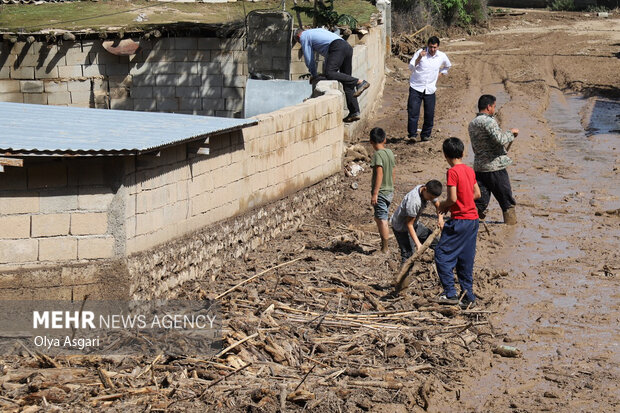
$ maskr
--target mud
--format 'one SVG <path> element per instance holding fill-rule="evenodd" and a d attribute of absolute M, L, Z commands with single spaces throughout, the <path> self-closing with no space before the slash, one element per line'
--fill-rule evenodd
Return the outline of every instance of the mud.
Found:
<path fill-rule="evenodd" d="M 496 312 L 490 320 L 499 332 L 498 340 L 521 349 L 524 358 L 505 358 L 486 352 L 473 356 L 466 372 L 454 379 L 455 393 L 439 393 L 431 402 L 429 411 L 523 412 L 544 411 L 617 411 L 620 407 L 620 369 L 618 317 L 620 300 L 618 292 L 620 270 L 619 237 L 620 182 L 618 172 L 620 140 L 619 20 L 603 20 L 581 14 L 565 14 L 531 11 L 517 18 L 494 19 L 489 33 L 457 41 L 446 40 L 440 47 L 454 62 L 449 77 L 440 81 L 435 139 L 431 144 L 404 145 L 400 139 L 392 147 L 400 157 L 397 179 L 399 188 L 435 177 L 443 177 L 443 159 L 436 154 L 441 140 L 454 134 L 468 142 L 466 126 L 473 116 L 478 95 L 488 93 L 498 96 L 499 120 L 504 129 L 517 126 L 521 131 L 510 152 L 514 162 L 509 171 L 518 205 L 519 224 L 513 228 L 501 225 L 501 210 L 492 200 L 487 224 L 492 236 L 480 238 L 476 266 L 508 272 L 502 289 L 485 298 L 485 308 Z M 386 99 L 377 123 L 397 137 L 405 136 L 406 65 L 393 61 L 393 82 L 386 87 Z M 415 152 L 413 159 L 401 153 Z M 469 153 L 465 160 L 474 161 Z"/>

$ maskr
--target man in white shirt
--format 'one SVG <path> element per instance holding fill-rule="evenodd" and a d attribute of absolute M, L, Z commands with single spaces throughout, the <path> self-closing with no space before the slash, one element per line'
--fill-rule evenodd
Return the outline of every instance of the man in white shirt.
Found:
<path fill-rule="evenodd" d="M 420 107 L 423 101 L 424 109 L 424 122 L 420 136 L 422 141 L 426 141 L 430 140 L 434 118 L 436 83 L 440 74 L 447 74 L 451 64 L 446 54 L 438 50 L 440 42 L 436 36 L 431 36 L 428 41 L 426 48 L 418 50 L 414 55 L 409 64 L 409 67 L 412 72 L 410 79 L 409 95 L 407 108 L 408 112 L 408 137 L 414 141 L 417 136 L 417 128 L 420 111 Z"/>

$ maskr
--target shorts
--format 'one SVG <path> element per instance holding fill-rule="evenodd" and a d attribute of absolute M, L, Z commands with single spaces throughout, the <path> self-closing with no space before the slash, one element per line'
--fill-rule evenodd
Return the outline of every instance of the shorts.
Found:
<path fill-rule="evenodd" d="M 374 210 L 374 214 L 375 218 L 383 220 L 388 220 L 388 213 L 389 207 L 393 199 L 393 193 L 385 195 L 380 193 L 378 196 L 377 204 L 373 206 Z"/>

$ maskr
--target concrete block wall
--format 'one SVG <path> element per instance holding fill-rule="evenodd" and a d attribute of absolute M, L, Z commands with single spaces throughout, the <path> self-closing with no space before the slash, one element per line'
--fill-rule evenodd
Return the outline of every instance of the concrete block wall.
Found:
<path fill-rule="evenodd" d="M 114 165 L 103 169 L 104 163 L 112 161 L 101 159 L 45 159 L 26 160 L 24 167 L 6 167 L 5 172 L 0 174 L 0 225 L 3 229 L 0 233 L 0 271 L 32 264 L 55 264 L 61 262 L 78 262 L 84 260 L 115 258 L 121 255 L 124 242 L 117 239 L 118 231 L 114 224 L 118 219 L 115 205 L 119 202 L 115 189 Z"/>
<path fill-rule="evenodd" d="M 162 38 L 151 40 L 142 39 L 137 54 L 130 56 L 119 56 L 106 52 L 101 40 L 81 40 L 50 45 L 40 42 L 29 44 L 25 42 L 12 43 L 5 41 L 0 44 L 0 101 L 114 109 L 170 112 L 228 117 L 240 117 L 243 112 L 244 89 L 247 76 L 247 58 L 244 39 L 196 38 Z"/>
<path fill-rule="evenodd" d="M 124 185 L 127 191 L 126 222 L 127 255 L 138 253 L 194 231 L 276 200 L 314 184 L 341 171 L 343 125 L 341 121 L 340 93 L 306 101 L 301 104 L 257 117 L 259 124 L 240 131 L 209 137 L 209 155 L 188 155 L 187 148 L 183 145 L 163 150 L 159 157 L 140 156 L 125 168 L 131 172 L 126 175 Z"/>

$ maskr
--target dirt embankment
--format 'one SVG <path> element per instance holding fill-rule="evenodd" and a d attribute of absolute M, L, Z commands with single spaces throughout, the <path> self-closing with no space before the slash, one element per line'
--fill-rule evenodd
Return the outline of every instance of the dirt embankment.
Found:
<path fill-rule="evenodd" d="M 441 46 L 455 64 L 448 77 L 440 81 L 435 133 L 431 142 L 411 144 L 401 139 L 405 134 L 408 68 L 405 63 L 391 59 L 383 104 L 374 123 L 389 132 L 389 145 L 398 157 L 395 204 L 414 186 L 433 178 L 444 180 L 447 166 L 440 150 L 442 140 L 456 135 L 468 142 L 466 127 L 475 114 L 475 103 L 482 92 L 497 95 L 502 126 L 522 129 L 510 152 L 515 162 L 509 169 L 518 206 L 519 224 L 511 228 L 498 223 L 501 214 L 495 201 L 479 235 L 475 277 L 480 306 L 469 312 L 433 304 L 430 299 L 440 291 L 429 252 L 414 268 L 414 282 L 404 296 L 391 296 L 393 275 L 398 270 L 398 251 L 392 238 L 390 255 L 373 254 L 379 243 L 369 203 L 370 171 L 342 179 L 345 197 L 308 217 L 298 230 L 283 236 L 178 293 L 183 297 L 215 296 L 258 272 L 261 277 L 236 289 L 221 299 L 226 322 L 225 345 L 234 347 L 215 358 L 59 358 L 54 361 L 32 354 L 1 359 L 0 406 L 7 411 L 68 410 L 147 411 L 371 411 L 376 412 L 449 411 L 517 412 L 618 410 L 620 370 L 617 354 L 620 262 L 618 232 L 618 175 L 619 21 L 567 14 L 528 11 L 523 14 L 493 20 L 489 34 L 461 39 L 444 39 Z M 490 351 L 499 344 L 515 345 L 524 355 L 520 358 L 501 358 Z M 592 96 L 586 100 L 566 99 L 561 91 L 568 86 Z M 431 225 L 433 216 L 423 218 Z"/>

